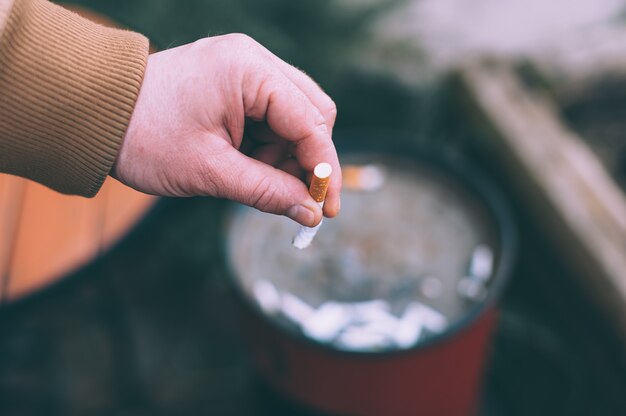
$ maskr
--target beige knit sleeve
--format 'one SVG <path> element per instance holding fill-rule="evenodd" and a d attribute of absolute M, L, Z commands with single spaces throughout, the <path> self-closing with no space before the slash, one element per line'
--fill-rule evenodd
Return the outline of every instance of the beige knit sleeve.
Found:
<path fill-rule="evenodd" d="M 102 27 L 45 0 L 0 0 L 0 171 L 29 178 L 64 193 L 92 196 L 96 194 L 114 163 L 126 131 L 140 87 L 148 55 L 148 41 L 144 36 L 132 32 Z"/>

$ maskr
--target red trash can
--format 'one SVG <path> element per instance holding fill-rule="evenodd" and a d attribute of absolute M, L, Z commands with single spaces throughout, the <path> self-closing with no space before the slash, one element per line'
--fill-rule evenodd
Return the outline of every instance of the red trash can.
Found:
<path fill-rule="evenodd" d="M 511 273 L 517 246 L 517 234 L 510 208 L 496 185 L 463 158 L 451 158 L 442 153 L 404 146 L 391 149 L 361 142 L 358 150 L 341 151 L 343 163 L 356 161 L 354 166 L 379 166 L 387 172 L 387 190 L 379 195 L 397 201 L 384 204 L 356 223 L 354 219 L 374 209 L 376 194 L 344 196 L 341 214 L 353 219 L 327 221 L 321 228 L 308 255 L 288 251 L 280 220 L 244 207 L 233 208 L 226 232 L 226 257 L 234 287 L 241 301 L 242 321 L 254 363 L 262 376 L 274 390 L 309 408 L 332 414 L 457 416 L 472 415 L 477 412 L 483 370 L 497 316 L 497 301 Z M 427 333 L 413 345 L 400 347 L 389 346 L 350 350 L 333 341 L 317 339 L 307 336 L 306 323 L 299 326 L 282 317 L 279 305 L 274 312 L 255 297 L 254 284 L 261 279 L 268 279 L 281 295 L 300 290 L 303 299 L 308 298 L 314 311 L 319 311 L 325 302 L 363 292 L 362 288 L 334 290 L 334 272 L 318 268 L 314 261 L 342 262 L 351 252 L 342 251 L 348 245 L 364 250 L 360 258 L 365 267 L 354 261 L 347 266 L 355 283 L 361 274 L 376 282 L 382 278 L 392 286 L 402 279 L 389 273 L 371 272 L 389 257 L 396 257 L 389 270 L 400 264 L 402 270 L 426 270 L 450 277 L 441 280 L 447 291 L 439 301 L 423 297 L 422 301 L 451 311 L 444 329 Z M 493 269 L 482 296 L 460 297 L 465 271 L 453 276 L 461 258 L 468 257 L 467 245 L 485 238 L 494 249 Z M 470 227 L 490 229 L 471 240 Z M 387 229 L 390 239 L 379 244 L 370 241 L 373 235 L 382 240 Z M 386 292 L 375 285 L 371 293 L 382 299 Z M 390 296 L 391 314 L 401 309 Z M 404 189 L 412 184 L 413 170 L 417 171 L 414 181 L 417 191 Z M 324 291 L 316 290 L 317 281 L 326 286 Z M 412 293 L 410 289 L 400 289 L 401 295 Z M 358 202 L 350 208 L 351 198 Z M 413 279 L 422 283 L 424 276 Z M 461 221 L 449 213 L 456 212 Z M 376 257 L 377 263 L 367 262 Z"/>

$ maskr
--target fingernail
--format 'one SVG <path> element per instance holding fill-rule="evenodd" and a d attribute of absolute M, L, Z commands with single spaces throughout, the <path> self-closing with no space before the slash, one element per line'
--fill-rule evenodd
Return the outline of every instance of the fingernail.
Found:
<path fill-rule="evenodd" d="M 306 207 L 302 205 L 293 205 L 286 213 L 286 215 L 293 220 L 301 224 L 308 226 L 312 226 L 315 219 L 315 212 Z"/>

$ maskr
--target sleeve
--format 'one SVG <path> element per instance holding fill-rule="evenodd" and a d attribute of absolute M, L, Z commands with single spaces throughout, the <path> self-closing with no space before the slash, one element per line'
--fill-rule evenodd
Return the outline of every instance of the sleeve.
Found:
<path fill-rule="evenodd" d="M 140 88 L 148 56 L 148 40 L 141 34 L 100 26 L 45 0 L 0 0 L 0 171 L 32 179 L 60 192 L 91 197 L 97 193 L 115 161 L 129 123 Z"/>

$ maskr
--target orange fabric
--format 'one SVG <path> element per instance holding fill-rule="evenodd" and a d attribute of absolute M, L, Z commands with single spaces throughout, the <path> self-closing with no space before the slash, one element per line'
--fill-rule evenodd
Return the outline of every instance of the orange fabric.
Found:
<path fill-rule="evenodd" d="M 61 195 L 39 184 L 12 176 L 0 174 L 0 199 L 0 216 L 0 225 L 13 224 L 0 232 L 0 302 L 15 300 L 44 287 L 91 261 L 103 250 L 108 248 L 127 232 L 145 213 L 155 200 L 154 197 L 135 191 L 110 178 L 105 183 L 98 195 L 92 199 Z"/>

